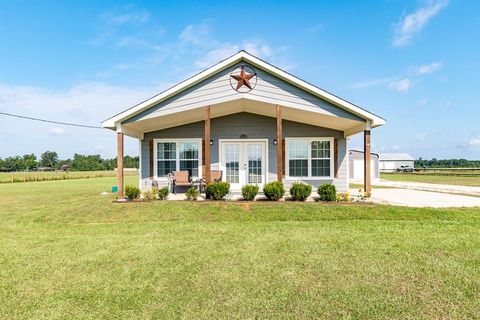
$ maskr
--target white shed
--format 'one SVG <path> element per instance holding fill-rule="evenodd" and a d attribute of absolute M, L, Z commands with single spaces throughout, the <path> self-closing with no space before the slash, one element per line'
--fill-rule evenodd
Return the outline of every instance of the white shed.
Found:
<path fill-rule="evenodd" d="M 359 182 L 363 181 L 364 177 L 364 152 L 357 150 L 349 150 L 349 178 L 353 181 Z M 375 153 L 371 153 L 370 167 L 371 169 L 370 174 L 371 172 L 371 180 L 375 181 L 379 179 L 379 155 Z"/>
<path fill-rule="evenodd" d="M 408 166 L 414 169 L 414 158 L 410 155 L 406 153 L 381 153 L 379 156 L 379 160 L 380 172 L 392 172 L 394 171 L 402 166 Z"/>

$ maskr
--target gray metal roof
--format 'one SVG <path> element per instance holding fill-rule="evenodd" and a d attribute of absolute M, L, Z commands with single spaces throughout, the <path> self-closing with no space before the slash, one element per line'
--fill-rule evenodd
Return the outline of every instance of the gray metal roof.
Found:
<path fill-rule="evenodd" d="M 398 160 L 405 161 L 411 161 L 416 160 L 412 156 L 406 153 L 381 153 L 379 156 L 379 160 L 382 161 L 394 161 Z"/>

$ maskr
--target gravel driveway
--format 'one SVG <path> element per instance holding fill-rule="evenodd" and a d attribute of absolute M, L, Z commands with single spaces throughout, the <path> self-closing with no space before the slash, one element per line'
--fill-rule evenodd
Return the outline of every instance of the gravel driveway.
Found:
<path fill-rule="evenodd" d="M 445 193 L 407 189 L 387 188 L 378 188 L 372 190 L 372 201 L 378 203 L 416 207 L 474 207 L 478 206 L 480 211 L 480 197 L 459 195 Z"/>
<path fill-rule="evenodd" d="M 437 184 L 428 183 L 410 182 L 406 182 L 385 180 L 381 179 L 371 184 L 377 186 L 391 187 L 407 189 L 427 191 L 437 192 L 452 193 L 470 195 L 476 196 L 480 196 L 480 187 L 462 186 L 455 185 Z"/>

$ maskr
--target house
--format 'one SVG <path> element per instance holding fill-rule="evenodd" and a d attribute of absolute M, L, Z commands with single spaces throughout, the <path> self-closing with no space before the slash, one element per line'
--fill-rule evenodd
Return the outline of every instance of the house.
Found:
<path fill-rule="evenodd" d="M 349 176 L 350 180 L 355 181 L 363 181 L 364 177 L 364 152 L 359 150 L 349 150 Z M 370 177 L 372 181 L 376 181 L 380 178 L 379 167 L 379 155 L 375 153 L 370 153 L 370 163 L 371 173 Z"/>
<path fill-rule="evenodd" d="M 208 182 L 211 170 L 222 170 L 223 180 L 230 183 L 232 190 L 239 190 L 244 184 L 263 184 L 276 180 L 285 182 L 286 186 L 295 181 L 302 181 L 317 186 L 324 183 L 333 183 L 340 192 L 348 189 L 348 164 L 347 137 L 363 132 L 367 159 L 364 172 L 370 172 L 370 141 L 371 129 L 383 125 L 385 120 L 372 113 L 290 74 L 244 51 L 240 52 L 153 97 L 104 121 L 102 126 L 117 132 L 119 199 L 123 198 L 123 146 L 124 134 L 138 139 L 140 152 L 140 189 L 149 189 L 154 181 L 164 182 L 172 170 L 188 170 L 191 179 L 204 177 Z M 366 192 L 370 191 L 370 173 L 364 181 Z"/>
<path fill-rule="evenodd" d="M 406 153 L 382 153 L 379 155 L 380 171 L 383 172 L 391 172 L 395 171 L 402 166 L 408 166 L 414 169 L 414 158 L 410 155 Z"/>

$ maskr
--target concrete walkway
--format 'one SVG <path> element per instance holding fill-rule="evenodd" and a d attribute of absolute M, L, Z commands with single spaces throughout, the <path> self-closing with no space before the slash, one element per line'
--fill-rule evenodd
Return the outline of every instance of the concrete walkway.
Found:
<path fill-rule="evenodd" d="M 478 206 L 480 211 L 480 197 L 457 195 L 437 192 L 423 191 L 407 189 L 385 188 L 372 189 L 372 201 L 378 203 L 403 206 L 420 207 L 433 207 L 437 208 L 442 207 L 474 207 Z"/>
<path fill-rule="evenodd" d="M 457 185 L 435 184 L 430 183 L 410 182 L 393 181 L 380 179 L 380 180 L 373 182 L 372 185 L 377 186 L 391 187 L 407 189 L 428 191 L 449 193 L 471 195 L 476 196 L 480 196 L 480 187 L 462 186 Z"/>

